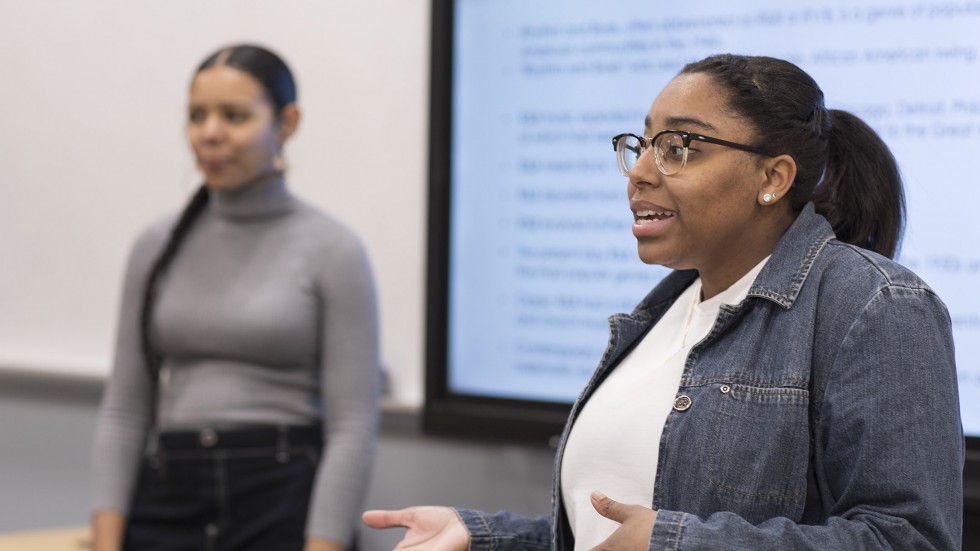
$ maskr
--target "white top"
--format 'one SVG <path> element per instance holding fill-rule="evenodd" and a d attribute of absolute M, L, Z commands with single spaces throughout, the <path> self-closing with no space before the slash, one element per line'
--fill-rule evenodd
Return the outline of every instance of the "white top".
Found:
<path fill-rule="evenodd" d="M 662 431 L 679 387 L 688 353 L 711 330 L 722 304 L 737 304 L 745 298 L 754 280 L 767 261 L 768 256 L 728 289 L 706 301 L 698 303 L 701 295 L 700 277 L 682 293 L 661 319 L 609 375 L 584 405 L 571 430 L 564 451 L 560 475 L 562 498 L 575 538 L 575 550 L 590 550 L 610 536 L 620 524 L 600 516 L 591 505 L 590 494 L 597 490 L 622 503 L 652 506 Z"/>

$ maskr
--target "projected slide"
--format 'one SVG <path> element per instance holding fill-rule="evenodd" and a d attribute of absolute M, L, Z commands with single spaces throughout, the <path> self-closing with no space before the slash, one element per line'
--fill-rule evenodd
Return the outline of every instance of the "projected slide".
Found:
<path fill-rule="evenodd" d="M 688 62 L 722 51 L 787 58 L 804 68 L 822 85 L 829 107 L 854 111 L 880 132 L 898 158 L 907 186 L 908 228 L 899 260 L 920 274 L 943 297 L 953 318 L 965 429 L 980 436 L 980 217 L 974 212 L 980 200 L 980 2 L 819 2 L 804 6 L 785 2 L 704 2 L 665 4 L 659 2 L 529 1 L 457 1 L 454 46 L 449 335 L 449 386 L 454 393 L 561 402 L 573 402 L 594 368 L 606 344 L 608 315 L 629 311 L 667 273 L 663 268 L 644 265 L 638 260 L 626 195 L 626 181 L 617 170 L 609 138 L 621 132 L 642 133 L 643 118 L 657 92 Z"/>

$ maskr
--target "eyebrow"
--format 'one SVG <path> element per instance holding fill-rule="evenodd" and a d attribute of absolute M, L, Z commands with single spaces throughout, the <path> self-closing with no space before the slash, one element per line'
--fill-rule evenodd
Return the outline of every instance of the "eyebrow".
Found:
<path fill-rule="evenodd" d="M 695 126 L 703 130 L 712 131 L 717 131 L 717 128 L 707 122 L 692 116 L 676 116 L 674 117 L 668 117 L 666 121 L 668 129 L 682 129 L 685 127 Z M 644 126 L 645 130 L 651 130 L 651 120 L 649 116 L 647 116 L 644 121 Z"/>
<path fill-rule="evenodd" d="M 216 105 L 221 109 L 242 109 L 244 110 L 251 109 L 253 104 L 241 102 L 221 102 Z M 207 102 L 188 102 L 188 109 L 204 108 L 208 106 Z"/>

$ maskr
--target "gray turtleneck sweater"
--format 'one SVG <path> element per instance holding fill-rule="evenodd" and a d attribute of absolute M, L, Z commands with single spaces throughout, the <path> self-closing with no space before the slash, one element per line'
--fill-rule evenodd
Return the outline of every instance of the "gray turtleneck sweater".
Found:
<path fill-rule="evenodd" d="M 94 440 L 93 461 L 93 508 L 127 512 L 143 450 L 154 418 L 159 430 L 246 426 L 258 424 L 310 424 L 323 420 L 326 444 L 314 488 L 307 528 L 307 535 L 349 544 L 367 488 L 377 427 L 379 369 L 376 300 L 370 268 L 360 241 L 347 227 L 290 195 L 279 178 L 231 192 L 211 192 L 210 203 L 193 225 L 160 284 L 151 331 L 163 357 L 158 395 L 155 400 L 140 346 L 140 311 L 144 286 L 150 266 L 166 242 L 175 220 L 173 216 L 148 228 L 135 243 L 126 271 L 113 369 L 103 399 Z M 149 409 L 157 404 L 155 417 Z"/>

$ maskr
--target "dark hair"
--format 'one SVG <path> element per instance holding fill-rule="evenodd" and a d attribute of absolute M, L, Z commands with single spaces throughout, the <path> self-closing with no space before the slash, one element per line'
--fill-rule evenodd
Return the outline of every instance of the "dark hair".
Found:
<path fill-rule="evenodd" d="M 152 265 L 144 285 L 140 322 L 141 340 L 142 351 L 146 366 L 150 373 L 152 382 L 156 382 L 160 364 L 160 356 L 154 349 L 151 337 L 150 328 L 160 279 L 176 255 L 184 238 L 199 215 L 207 205 L 209 197 L 207 189 L 203 184 L 196 192 L 182 212 L 173 228 L 166 244 Z"/>
<path fill-rule="evenodd" d="M 295 81 L 287 65 L 277 55 L 262 47 L 251 45 L 237 45 L 220 49 L 206 58 L 197 68 L 194 75 L 214 66 L 227 65 L 248 73 L 260 83 L 278 115 L 285 106 L 295 102 L 297 97 Z M 202 185 L 195 193 L 178 218 L 163 249 L 152 265 L 144 285 L 140 324 L 142 353 L 152 381 L 156 382 L 161 358 L 154 349 L 150 329 L 151 322 L 160 280 L 174 259 L 184 239 L 198 217 L 205 209 L 209 200 L 208 189 Z"/>
<path fill-rule="evenodd" d="M 253 45 L 243 44 L 224 48 L 212 54 L 199 65 L 195 74 L 217 65 L 226 65 L 246 72 L 260 83 L 278 113 L 287 105 L 297 100 L 297 92 L 295 83 L 292 73 L 284 61 L 274 53 L 264 48 Z"/>
<path fill-rule="evenodd" d="M 798 211 L 808 202 L 813 201 L 817 212 L 826 217 L 840 240 L 892 257 L 897 253 L 904 225 L 905 201 L 901 177 L 894 157 L 884 142 L 867 124 L 849 112 L 826 109 L 822 91 L 812 77 L 792 63 L 774 58 L 721 54 L 684 66 L 680 74 L 706 73 L 727 90 L 728 107 L 755 127 L 756 146 L 773 155 L 789 154 L 797 163 L 797 174 L 788 196 L 792 208 Z"/>

